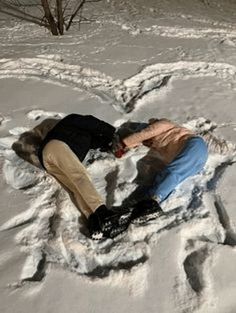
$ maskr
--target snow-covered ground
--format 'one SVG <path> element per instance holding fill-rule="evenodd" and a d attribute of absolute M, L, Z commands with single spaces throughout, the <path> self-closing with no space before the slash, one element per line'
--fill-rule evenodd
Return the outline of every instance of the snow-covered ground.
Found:
<path fill-rule="evenodd" d="M 1 171 L 0 190 L 1 203 L 0 210 L 0 312 L 8 313 L 33 312 L 115 312 L 167 312 L 236 313 L 236 275 L 235 271 L 236 253 L 236 213 L 235 208 L 236 166 L 235 162 L 236 100 L 236 23 L 236 1 L 206 1 L 188 0 L 176 1 L 112 0 L 89 4 L 85 13 L 96 21 L 82 25 L 80 32 L 76 26 L 65 36 L 56 38 L 37 26 L 0 17 L 0 164 Z M 48 117 L 60 117 L 72 112 L 94 115 L 118 126 L 127 121 L 146 121 L 151 117 L 168 117 L 201 133 L 209 130 L 218 138 L 224 137 L 227 141 L 223 153 L 211 153 L 203 173 L 183 183 L 178 189 L 163 205 L 164 215 L 146 225 L 131 225 L 126 233 L 112 240 L 94 242 L 84 235 L 77 210 L 55 180 L 17 157 L 10 146 L 21 133 Z M 147 179 L 151 179 L 156 160 L 145 158 L 146 148 L 140 148 L 119 160 L 108 154 L 94 154 L 88 168 L 96 187 L 109 205 L 118 205 L 136 188 L 137 164 Z"/>

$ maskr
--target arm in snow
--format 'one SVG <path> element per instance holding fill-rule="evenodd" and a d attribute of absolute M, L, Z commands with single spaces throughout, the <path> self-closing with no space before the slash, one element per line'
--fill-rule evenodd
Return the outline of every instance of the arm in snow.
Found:
<path fill-rule="evenodd" d="M 162 120 L 157 120 L 152 123 L 148 126 L 142 130 L 131 135 L 123 139 L 123 143 L 129 148 L 133 148 L 138 146 L 138 145 L 142 144 L 142 142 L 152 138 L 160 134 L 164 131 L 169 127 L 173 127 L 175 125 L 169 121 L 165 119 L 160 119 Z"/>

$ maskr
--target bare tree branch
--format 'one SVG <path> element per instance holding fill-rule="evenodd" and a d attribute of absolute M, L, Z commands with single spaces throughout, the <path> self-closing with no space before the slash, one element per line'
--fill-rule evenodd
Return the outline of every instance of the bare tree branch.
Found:
<path fill-rule="evenodd" d="M 0 0 L 0 4 L 4 5 L 3 6 L 3 8 L 0 8 L 4 10 L 4 6 L 7 9 L 12 10 L 12 11 L 17 13 L 23 15 L 23 17 L 20 18 L 24 18 L 24 15 L 25 16 L 29 18 L 40 20 L 41 19 L 37 17 L 25 12 L 26 11 L 23 11 L 17 8 L 12 5 L 8 4 L 1 0 Z"/>
<path fill-rule="evenodd" d="M 0 12 L 1 12 L 7 15 L 20 19 L 33 23 L 34 23 L 40 26 L 45 26 L 43 27 L 49 28 L 49 25 L 41 22 L 42 21 L 35 20 L 37 19 L 30 18 L 26 16 L 22 16 L 15 14 L 17 13 L 10 12 L 6 10 L 5 10 L 2 8 L 0 8 Z"/>
<path fill-rule="evenodd" d="M 99 2 L 102 0 L 26 0 L 0 0 L 0 12 L 16 18 L 30 22 L 38 25 L 43 26 L 50 30 L 53 35 L 63 35 L 64 30 L 68 31 L 77 16 L 76 22 L 80 25 L 83 22 L 92 22 L 92 18 L 88 19 L 83 16 L 83 10 L 85 3 L 90 2 Z M 35 8 L 32 14 L 31 8 Z"/>
<path fill-rule="evenodd" d="M 60 35 L 63 35 L 64 29 L 64 21 L 62 7 L 62 0 L 56 0 L 57 8 L 57 20 L 58 28 Z"/>
<path fill-rule="evenodd" d="M 87 18 L 81 15 L 81 21 L 87 22 L 90 23 L 97 21 L 96 20 L 91 18 Z"/>
<path fill-rule="evenodd" d="M 41 0 L 42 6 L 44 10 L 45 14 L 45 16 L 50 26 L 51 31 L 53 35 L 58 35 L 57 25 L 56 24 L 53 16 L 50 9 L 49 5 L 48 0 Z"/>
<path fill-rule="evenodd" d="M 73 20 L 83 6 L 85 4 L 86 0 L 81 0 L 81 1 L 75 10 L 72 14 L 66 27 L 66 31 L 68 31 L 73 21 Z"/>
<path fill-rule="evenodd" d="M 68 0 L 64 6 L 63 13 L 63 17 L 64 15 L 66 10 L 70 2 L 70 0 Z"/>
<path fill-rule="evenodd" d="M 24 0 L 23 4 L 20 0 L 8 0 L 7 2 L 12 5 L 15 6 L 27 8 L 25 7 L 33 7 L 41 5 L 40 2 L 40 0 L 36 1 L 38 0 L 30 0 L 30 2 L 25 2 Z"/>

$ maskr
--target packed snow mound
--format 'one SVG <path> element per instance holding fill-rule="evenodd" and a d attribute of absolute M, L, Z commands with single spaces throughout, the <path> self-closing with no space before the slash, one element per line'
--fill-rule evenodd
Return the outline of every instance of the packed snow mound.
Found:
<path fill-rule="evenodd" d="M 124 279 L 133 294 L 139 294 L 145 291 L 148 272 L 147 261 L 151 254 L 151 246 L 161 238 L 163 232 L 183 224 L 188 225 L 188 230 L 183 237 L 183 245 L 179 257 L 182 268 L 178 281 L 181 294 L 183 286 L 190 285 L 193 294 L 203 293 L 205 287 L 204 272 L 205 260 L 217 243 L 224 243 L 226 231 L 219 221 L 214 204 L 216 197 L 214 193 L 217 181 L 226 167 L 235 161 L 235 147 L 227 142 L 228 149 L 222 153 L 211 153 L 205 168 L 202 173 L 183 182 L 179 187 L 163 204 L 164 215 L 159 218 L 144 225 L 130 225 L 128 231 L 112 240 L 94 241 L 88 238 L 84 224 L 77 209 L 71 201 L 66 191 L 61 188 L 54 178 L 17 157 L 11 147 L 12 143 L 23 130 L 19 128 L 15 128 L 9 137 L 0 139 L 0 152 L 5 160 L 3 171 L 7 183 L 14 188 L 23 190 L 33 198 L 27 209 L 0 226 L 2 231 L 24 225 L 15 237 L 16 241 L 28 255 L 27 259 L 21 273 L 21 282 L 35 280 L 41 280 L 46 275 L 47 263 L 57 263 L 71 271 L 81 275 L 86 279 L 116 285 L 123 284 Z M 134 151 L 130 151 L 123 159 L 117 159 L 111 154 L 92 151 L 86 160 L 88 170 L 96 187 L 108 205 L 120 205 L 135 189 L 140 182 L 136 179 L 139 175 L 145 175 L 147 181 L 152 179 L 155 166 L 155 162 L 150 167 L 150 160 L 145 159 L 147 150 L 144 146 Z M 200 133 L 212 131 L 218 125 L 202 118 L 188 122 L 184 125 Z M 32 111 L 27 117 L 33 119 L 38 115 L 46 117 L 55 116 L 55 112 Z M 140 174 L 137 169 L 137 162 L 142 165 Z M 194 243 L 187 250 L 186 247 L 190 241 Z M 144 284 L 136 284 L 141 280 Z"/>

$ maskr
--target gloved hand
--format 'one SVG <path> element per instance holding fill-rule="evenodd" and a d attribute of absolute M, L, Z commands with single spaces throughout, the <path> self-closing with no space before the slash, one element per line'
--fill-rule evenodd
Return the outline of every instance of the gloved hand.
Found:
<path fill-rule="evenodd" d="M 120 141 L 117 146 L 114 152 L 115 157 L 117 158 L 121 158 L 128 150 L 124 143 L 121 141 Z"/>
<path fill-rule="evenodd" d="M 121 158 L 128 150 L 128 149 L 124 143 L 116 133 L 116 136 L 115 136 L 113 141 L 112 150 L 116 158 Z"/>

